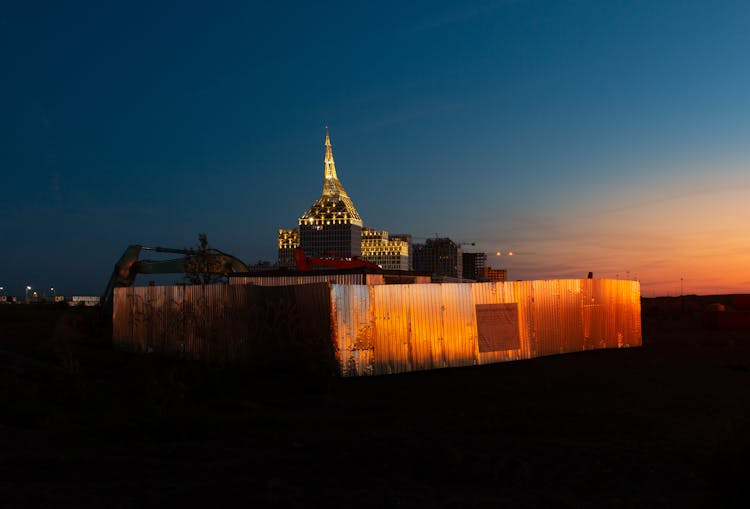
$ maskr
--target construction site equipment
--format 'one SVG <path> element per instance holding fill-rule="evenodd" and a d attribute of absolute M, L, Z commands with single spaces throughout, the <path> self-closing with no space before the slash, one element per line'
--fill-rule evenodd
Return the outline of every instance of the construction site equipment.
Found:
<path fill-rule="evenodd" d="M 381 270 L 381 266 L 355 256 L 350 257 L 332 254 L 326 257 L 307 257 L 301 248 L 296 248 L 294 252 L 296 269 L 299 271 L 309 271 L 316 267 L 321 268 L 349 269 L 364 268 L 376 270 Z"/>
<path fill-rule="evenodd" d="M 114 288 L 121 287 L 130 287 L 138 274 L 163 274 L 186 273 L 186 264 L 193 260 L 199 260 L 202 272 L 226 276 L 230 273 L 239 272 L 249 272 L 246 264 L 234 256 L 212 248 L 204 250 L 167 248 L 163 247 L 148 247 L 140 245 L 129 245 L 115 265 L 113 273 L 102 296 L 101 301 L 105 309 L 111 305 Z M 139 260 L 141 251 L 149 251 L 163 253 L 181 254 L 186 256 L 163 260 Z"/>

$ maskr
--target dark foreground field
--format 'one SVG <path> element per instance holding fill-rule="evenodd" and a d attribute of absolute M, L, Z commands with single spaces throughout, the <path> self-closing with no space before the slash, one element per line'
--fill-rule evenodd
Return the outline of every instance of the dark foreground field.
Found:
<path fill-rule="evenodd" d="M 643 307 L 643 348 L 597 351 L 489 366 L 363 379 L 322 379 L 277 371 L 273 374 L 237 372 L 114 352 L 99 342 L 100 334 L 86 311 L 52 307 L 6 306 L 0 308 L 0 504 L 4 507 L 340 507 L 743 507 L 747 504 L 750 463 L 750 333 L 702 330 L 697 311 L 716 299 L 692 297 L 684 303 L 677 299 L 645 299 Z"/>

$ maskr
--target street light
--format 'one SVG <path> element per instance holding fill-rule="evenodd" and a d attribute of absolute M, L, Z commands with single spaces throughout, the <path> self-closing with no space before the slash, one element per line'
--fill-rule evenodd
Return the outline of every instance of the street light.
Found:
<path fill-rule="evenodd" d="M 25 289 L 25 302 L 28 303 L 29 297 L 29 291 L 33 290 L 32 289 L 32 287 L 28 285 L 27 285 Z"/>

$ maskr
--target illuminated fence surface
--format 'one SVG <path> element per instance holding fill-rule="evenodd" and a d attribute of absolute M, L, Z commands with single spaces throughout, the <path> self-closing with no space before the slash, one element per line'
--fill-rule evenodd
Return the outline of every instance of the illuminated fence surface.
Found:
<path fill-rule="evenodd" d="M 494 363 L 590 349 L 641 346 L 640 289 L 638 281 L 585 279 L 517 282 L 368 285 L 318 283 L 305 285 L 275 286 L 240 285 L 139 287 L 116 289 L 113 314 L 113 344 L 122 349 L 229 363 L 261 364 L 280 369 L 289 366 L 321 367 L 348 376 L 377 375 L 439 368 Z"/>
<path fill-rule="evenodd" d="M 638 346 L 642 344 L 640 314 L 640 286 L 636 281 L 584 279 L 579 280 L 526 281 L 516 282 L 369 286 L 332 285 L 332 322 L 342 373 L 346 376 L 377 375 L 429 369 L 485 364 L 593 349 Z"/>

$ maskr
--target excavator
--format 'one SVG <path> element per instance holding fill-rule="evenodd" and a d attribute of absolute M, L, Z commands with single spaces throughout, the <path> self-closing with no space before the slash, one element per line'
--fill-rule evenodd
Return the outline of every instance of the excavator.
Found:
<path fill-rule="evenodd" d="M 101 299 L 104 309 L 111 307 L 114 289 L 118 287 L 128 287 L 132 285 L 138 274 L 162 274 L 185 273 L 188 261 L 201 257 L 202 265 L 206 273 L 218 275 L 225 275 L 236 272 L 248 272 L 248 266 L 232 255 L 211 248 L 201 251 L 194 249 L 179 249 L 160 247 L 148 247 L 140 245 L 129 245 L 123 254 L 115 265 L 114 270 Z M 183 257 L 163 260 L 138 260 L 142 250 L 163 253 L 181 254 Z"/>
<path fill-rule="evenodd" d="M 132 285 L 138 274 L 164 274 L 185 273 L 188 261 L 197 257 L 202 256 L 206 273 L 218 275 L 226 275 L 232 273 L 249 272 L 247 265 L 234 256 L 212 248 L 201 251 L 194 249 L 180 249 L 161 247 L 148 247 L 140 245 L 130 245 L 116 263 L 112 275 L 102 296 L 101 301 L 105 310 L 111 307 L 114 289 L 118 287 L 128 287 Z M 294 252 L 297 271 L 310 271 L 314 268 L 351 269 L 364 268 L 374 270 L 382 270 L 379 265 L 357 257 L 348 257 L 332 254 L 325 257 L 307 257 L 302 249 L 298 248 Z M 182 257 L 163 260 L 138 260 L 142 251 L 177 254 L 183 255 Z"/>

